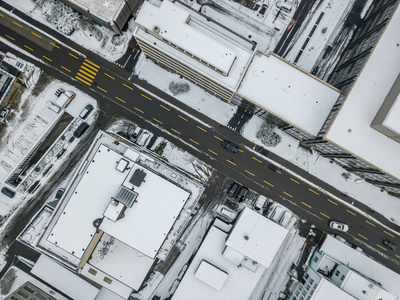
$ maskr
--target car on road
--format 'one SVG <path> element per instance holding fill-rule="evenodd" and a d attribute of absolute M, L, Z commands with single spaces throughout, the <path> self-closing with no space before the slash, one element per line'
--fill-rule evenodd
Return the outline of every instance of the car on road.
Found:
<path fill-rule="evenodd" d="M 234 182 L 228 192 L 228 196 L 234 198 L 237 194 L 239 191 L 239 187 L 240 187 L 238 183 Z"/>
<path fill-rule="evenodd" d="M 282 11 L 288 13 L 290 13 L 292 9 L 291 5 L 288 4 L 282 1 L 277 1 L 276 3 L 276 7 L 280 9 Z"/>
<path fill-rule="evenodd" d="M 341 222 L 335 221 L 330 221 L 329 223 L 329 227 L 336 230 L 344 232 L 347 232 L 349 228 L 347 224 Z"/>
<path fill-rule="evenodd" d="M 11 190 L 6 187 L 3 187 L 1 190 L 2 193 L 7 196 L 11 198 L 13 198 L 15 196 L 15 192 Z"/>
<path fill-rule="evenodd" d="M 79 116 L 80 118 L 85 119 L 86 119 L 86 118 L 94 108 L 93 105 L 89 104 L 88 104 L 81 112 Z"/>
<path fill-rule="evenodd" d="M 221 146 L 234 153 L 237 153 L 239 149 L 237 145 L 234 144 L 229 141 L 226 140 L 221 142 Z"/>
<path fill-rule="evenodd" d="M 382 243 L 390 249 L 392 250 L 396 250 L 397 248 L 396 244 L 395 244 L 389 240 L 388 239 L 384 239 Z"/>
<path fill-rule="evenodd" d="M 63 188 L 59 188 L 56 193 L 54 200 L 60 200 L 65 191 L 65 189 Z"/>
<path fill-rule="evenodd" d="M 3 108 L 0 112 L 0 123 L 4 123 L 8 114 L 9 114 L 9 109 L 5 108 Z"/>

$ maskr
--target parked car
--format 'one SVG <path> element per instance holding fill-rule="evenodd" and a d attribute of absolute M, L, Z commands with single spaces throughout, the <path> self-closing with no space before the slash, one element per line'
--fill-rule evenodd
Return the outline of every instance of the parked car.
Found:
<path fill-rule="evenodd" d="M 397 248 L 396 244 L 395 244 L 389 240 L 388 239 L 384 239 L 382 243 L 390 249 L 392 250 L 396 250 Z"/>
<path fill-rule="evenodd" d="M 46 103 L 46 107 L 52 110 L 57 113 L 59 113 L 61 109 L 59 106 L 50 101 L 47 101 Z"/>
<path fill-rule="evenodd" d="M 234 144 L 229 141 L 225 141 L 227 140 L 221 142 L 221 146 L 234 153 L 237 153 L 239 149 L 238 146 Z"/>
<path fill-rule="evenodd" d="M 57 91 L 55 93 L 55 94 L 58 98 L 63 92 L 64 94 L 65 90 L 61 88 L 57 89 Z"/>
<path fill-rule="evenodd" d="M 349 228 L 348 225 L 345 224 L 337 221 L 330 221 L 329 224 L 330 228 L 340 231 L 345 232 L 347 232 Z"/>
<path fill-rule="evenodd" d="M 276 4 L 277 8 L 278 8 L 284 12 L 289 13 L 290 13 L 292 9 L 291 5 L 288 4 L 282 1 L 277 1 Z"/>
<path fill-rule="evenodd" d="M 272 211 L 269 217 L 272 220 L 277 223 L 278 223 L 282 215 L 283 209 L 280 205 L 275 205 L 275 206 Z"/>
<path fill-rule="evenodd" d="M 85 119 L 86 119 L 86 118 L 94 108 L 91 104 L 88 104 L 81 112 L 79 116 L 80 118 Z"/>
<path fill-rule="evenodd" d="M 242 202 L 246 197 L 248 192 L 248 188 L 244 186 L 242 186 L 242 189 L 241 187 L 240 191 L 237 196 L 236 199 L 238 202 Z"/>
<path fill-rule="evenodd" d="M 291 211 L 287 210 L 286 211 L 285 210 L 280 218 L 278 223 L 284 227 L 286 227 L 288 224 L 293 215 L 293 213 Z"/>
<path fill-rule="evenodd" d="M 238 183 L 234 182 L 228 192 L 228 196 L 234 198 L 237 194 L 239 191 L 239 187 L 240 187 Z"/>
<path fill-rule="evenodd" d="M 60 200 L 65 191 L 65 189 L 63 188 L 61 188 L 57 190 L 54 200 Z"/>
<path fill-rule="evenodd" d="M 259 195 L 257 199 L 257 200 L 254 205 L 254 209 L 257 211 L 262 211 L 263 208 L 267 199 L 264 195 Z"/>
<path fill-rule="evenodd" d="M 15 196 L 15 192 L 6 187 L 3 187 L 1 190 L 2 193 L 7 196 L 11 198 L 13 198 Z"/>
<path fill-rule="evenodd" d="M 150 136 L 150 133 L 147 131 L 143 131 L 143 132 L 137 142 L 138 145 L 141 146 L 145 146 L 145 145 L 147 142 Z"/>
<path fill-rule="evenodd" d="M 5 108 L 3 108 L 0 112 L 0 123 L 4 123 L 8 114 L 9 114 L 9 109 Z"/>
<path fill-rule="evenodd" d="M 143 131 L 143 129 L 138 126 L 136 126 L 136 128 L 134 130 L 129 133 L 129 137 L 132 142 L 137 142 L 137 140 L 138 140 L 140 136 Z"/>
<path fill-rule="evenodd" d="M 78 127 L 74 132 L 74 134 L 73 132 L 74 137 L 78 138 L 82 136 L 89 127 L 89 124 L 84 122 L 82 123 L 78 126 Z"/>

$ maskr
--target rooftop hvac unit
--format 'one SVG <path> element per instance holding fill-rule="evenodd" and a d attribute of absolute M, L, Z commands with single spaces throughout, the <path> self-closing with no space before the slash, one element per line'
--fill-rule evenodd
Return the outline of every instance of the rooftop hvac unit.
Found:
<path fill-rule="evenodd" d="M 158 35 L 160 31 L 160 27 L 156 26 L 153 27 L 153 32 L 157 33 Z"/>

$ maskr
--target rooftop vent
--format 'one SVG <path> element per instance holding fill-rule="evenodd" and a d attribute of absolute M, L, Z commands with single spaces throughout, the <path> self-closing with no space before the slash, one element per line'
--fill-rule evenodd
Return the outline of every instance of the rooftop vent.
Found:
<path fill-rule="evenodd" d="M 157 33 L 158 35 L 160 31 L 160 27 L 156 26 L 153 27 L 153 32 Z"/>
<path fill-rule="evenodd" d="M 113 198 L 114 198 L 115 202 L 117 201 L 121 203 L 127 207 L 131 207 L 136 199 L 138 195 L 139 194 L 135 192 L 128 189 L 121 185 L 117 193 Z"/>

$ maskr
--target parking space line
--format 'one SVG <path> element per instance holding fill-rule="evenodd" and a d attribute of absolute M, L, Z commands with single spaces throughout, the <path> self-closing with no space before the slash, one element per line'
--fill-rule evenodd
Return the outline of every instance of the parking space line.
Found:
<path fill-rule="evenodd" d="M 192 139 L 190 139 L 190 141 L 198 145 L 200 144 Z"/>
<path fill-rule="evenodd" d="M 264 180 L 264 184 L 265 183 L 271 186 L 272 187 L 273 187 L 275 186 L 270 183 Z"/>
<path fill-rule="evenodd" d="M 300 183 L 292 178 L 290 178 L 290 180 L 298 184 L 300 184 Z"/>
<path fill-rule="evenodd" d="M 346 210 L 347 212 L 355 216 L 357 215 L 353 212 L 349 210 Z"/>
<path fill-rule="evenodd" d="M 283 192 L 284 194 L 292 198 L 293 198 L 293 196 L 284 191 Z"/>
<path fill-rule="evenodd" d="M 329 199 L 327 199 L 328 201 L 335 205 L 339 205 L 337 203 Z"/>
<path fill-rule="evenodd" d="M 394 238 L 395 236 L 392 234 L 391 234 L 388 232 L 384 230 L 383 232 L 390 236 Z"/>
<path fill-rule="evenodd" d="M 372 223 L 367 220 L 365 222 L 374 227 L 376 226 L 376 225 Z"/>
<path fill-rule="evenodd" d="M 363 238 L 363 239 L 367 240 L 369 239 L 364 236 L 360 234 L 357 235 Z"/>
<path fill-rule="evenodd" d="M 196 127 L 205 132 L 206 132 L 208 131 L 199 126 Z"/>
<path fill-rule="evenodd" d="M 247 170 L 245 170 L 245 172 L 253 176 L 255 176 L 255 175 Z"/>
<path fill-rule="evenodd" d="M 301 202 L 302 204 L 310 208 L 312 207 L 304 202 Z"/>
<path fill-rule="evenodd" d="M 208 151 L 216 155 L 219 155 L 217 153 L 209 149 L 208 150 Z"/>
<path fill-rule="evenodd" d="M 229 160 L 226 161 L 235 166 L 236 166 L 236 164 Z"/>
<path fill-rule="evenodd" d="M 251 158 L 260 163 L 262 163 L 262 161 L 254 157 Z"/>
<path fill-rule="evenodd" d="M 115 98 L 120 101 L 124 103 L 127 103 L 125 101 L 120 98 L 116 96 Z"/>
<path fill-rule="evenodd" d="M 320 213 L 320 214 L 329 219 L 331 218 L 325 214 L 321 212 Z"/>
<path fill-rule="evenodd" d="M 386 251 L 388 250 L 382 246 L 378 244 L 376 244 L 377 246 Z"/>
<path fill-rule="evenodd" d="M 170 129 L 175 132 L 180 135 L 182 134 L 178 131 L 172 128 Z"/>
<path fill-rule="evenodd" d="M 164 124 L 162 122 L 155 118 L 152 119 L 161 124 Z"/>
<path fill-rule="evenodd" d="M 316 194 L 317 195 L 319 195 L 319 193 L 309 188 L 309 192 L 310 191 Z"/>
<path fill-rule="evenodd" d="M 144 112 L 136 107 L 133 108 L 138 111 L 143 114 L 144 114 Z"/>

